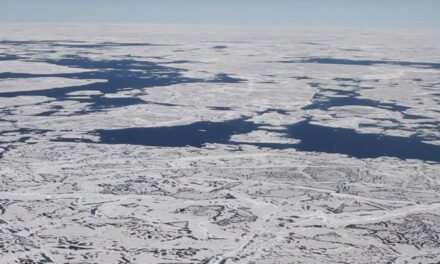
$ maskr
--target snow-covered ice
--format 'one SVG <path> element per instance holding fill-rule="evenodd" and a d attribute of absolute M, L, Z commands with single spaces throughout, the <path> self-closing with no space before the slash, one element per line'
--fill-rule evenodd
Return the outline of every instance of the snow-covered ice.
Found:
<path fill-rule="evenodd" d="M 233 28 L 134 25 L 130 26 L 102 26 L 4 25 L 0 30 L 0 263 L 360 263 L 437 263 L 440 258 L 440 32 L 433 30 L 412 31 L 303 29 Z"/>

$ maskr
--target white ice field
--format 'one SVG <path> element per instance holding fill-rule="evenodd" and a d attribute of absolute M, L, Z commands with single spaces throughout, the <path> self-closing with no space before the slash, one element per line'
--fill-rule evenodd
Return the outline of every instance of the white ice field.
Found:
<path fill-rule="evenodd" d="M 100 26 L 2 25 L 0 29 L 0 263 L 202 263 L 207 264 L 256 263 L 438 263 L 440 259 L 440 31 L 414 31 L 241 28 L 199 28 L 180 26 Z"/>

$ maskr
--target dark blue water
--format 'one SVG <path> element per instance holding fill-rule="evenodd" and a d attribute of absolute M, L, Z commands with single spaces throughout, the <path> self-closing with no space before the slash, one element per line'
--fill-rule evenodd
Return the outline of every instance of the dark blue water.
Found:
<path fill-rule="evenodd" d="M 132 128 L 109 130 L 95 130 L 92 134 L 100 137 L 100 143 L 107 144 L 125 144 L 166 147 L 181 147 L 190 146 L 200 148 L 209 143 L 240 145 L 250 145 L 267 148 L 278 149 L 286 149 L 293 148 L 299 151 L 343 154 L 351 157 L 360 158 L 394 157 L 402 159 L 415 159 L 440 162 L 440 146 L 424 143 L 423 138 L 415 136 L 409 137 L 403 137 L 369 133 L 360 133 L 353 129 L 328 127 L 320 125 L 312 124 L 307 120 L 285 126 L 284 130 L 275 130 L 264 128 L 259 124 L 249 121 L 245 118 L 231 120 L 222 122 L 201 121 L 186 125 L 159 127 Z M 292 144 L 253 142 L 243 142 L 231 141 L 232 135 L 249 133 L 257 130 L 264 130 L 279 134 L 283 137 L 300 140 L 300 143 Z M 61 139 L 58 141 L 75 141 L 92 142 L 88 140 L 74 139 Z"/>
<path fill-rule="evenodd" d="M 50 106 L 50 109 L 47 111 L 37 114 L 34 115 L 36 116 L 50 116 L 54 114 L 59 112 L 59 111 L 64 108 L 63 107 L 58 105 L 53 105 L 55 106 Z"/>
<path fill-rule="evenodd" d="M 216 75 L 214 79 L 209 80 L 208 82 L 217 83 L 238 83 L 243 82 L 246 80 L 239 78 L 233 77 L 228 74 L 224 73 L 220 73 Z"/>
<path fill-rule="evenodd" d="M 45 90 L 2 93 L 0 91 L 0 96 L 5 97 L 5 96 L 12 97 L 23 95 L 41 95 L 63 99 L 67 93 L 84 90 L 96 90 L 105 93 L 115 93 L 123 89 L 130 88 L 128 89 L 145 88 L 155 86 L 164 86 L 179 83 L 198 82 L 204 80 L 200 79 L 189 78 L 181 75 L 184 70 L 172 67 L 163 66 L 152 62 L 129 59 L 114 60 L 94 60 L 84 57 L 74 56 L 70 56 L 65 58 L 57 60 L 43 60 L 48 63 L 63 66 L 86 69 L 91 69 L 93 71 L 76 73 L 46 74 L 1 73 L 0 78 L 22 78 L 45 77 L 57 77 L 81 79 L 106 79 L 107 83 L 101 83 L 77 86 L 45 89 Z"/>
<path fill-rule="evenodd" d="M 159 127 L 133 128 L 110 130 L 97 130 L 93 133 L 99 135 L 101 143 L 112 144 L 125 144 L 169 147 L 180 147 L 191 146 L 199 148 L 208 143 L 218 143 L 227 144 L 233 135 L 237 134 L 248 133 L 258 128 L 258 125 L 243 118 L 221 122 L 213 122 L 207 121 L 197 122 L 186 125 Z"/>
<path fill-rule="evenodd" d="M 207 107 L 212 110 L 223 111 L 229 111 L 233 109 L 230 107 L 214 106 L 212 107 Z"/>
<path fill-rule="evenodd" d="M 9 143 L 7 144 L 14 143 L 24 143 L 34 135 L 41 135 L 50 131 L 51 130 L 41 129 L 22 128 L 19 128 L 15 129 L 0 131 L 0 144 Z M 20 135 L 20 137 L 14 141 L 4 141 L 5 134 L 12 134 Z"/>
<path fill-rule="evenodd" d="M 321 94 L 322 91 L 327 92 L 331 92 L 339 96 L 353 97 L 357 97 L 360 96 L 359 92 L 354 90 L 346 90 L 331 88 L 320 88 L 319 90 L 320 92 L 315 94 L 313 98 L 314 99 L 323 98 L 327 98 L 322 95 Z"/>
<path fill-rule="evenodd" d="M 15 60 L 19 58 L 18 56 L 11 54 L 0 54 L 0 61 L 13 60 Z"/>
<path fill-rule="evenodd" d="M 161 61 L 161 65 L 170 64 L 181 64 L 196 63 L 201 63 L 199 62 L 187 60 L 174 60 L 176 61 L 162 62 Z"/>
<path fill-rule="evenodd" d="M 360 83 L 363 81 L 359 79 L 350 78 L 346 78 L 338 77 L 336 78 L 333 79 L 333 80 L 341 82 L 349 82 Z"/>
<path fill-rule="evenodd" d="M 345 97 L 327 97 L 320 100 L 315 100 L 309 105 L 302 108 L 305 110 L 316 109 L 327 110 L 332 107 L 349 106 L 366 106 L 379 108 L 384 109 L 401 112 L 410 109 L 410 107 L 402 106 L 397 104 L 381 102 L 376 100 L 367 99 L 359 98 L 352 96 Z"/>
<path fill-rule="evenodd" d="M 137 97 L 104 97 L 100 95 L 93 95 L 86 99 L 75 99 L 79 102 L 86 103 L 90 104 L 81 111 L 76 112 L 75 114 L 86 114 L 90 112 L 94 112 L 102 110 L 116 108 L 129 106 L 133 105 L 146 104 L 145 101 Z"/>
<path fill-rule="evenodd" d="M 99 136 L 101 144 L 126 144 L 150 146 L 175 147 L 191 146 L 200 148 L 209 143 L 237 145 L 244 144 L 267 148 L 278 149 L 294 148 L 299 151 L 337 153 L 359 158 L 373 158 L 385 156 L 407 159 L 416 159 L 440 162 L 440 147 L 424 143 L 421 137 L 401 137 L 378 134 L 363 134 L 351 129 L 335 128 L 312 124 L 307 120 L 286 126 L 284 130 L 270 130 L 245 118 L 241 118 L 223 122 L 202 121 L 186 125 L 161 127 L 144 127 L 109 130 L 95 130 L 90 133 Z M 75 100 L 89 105 L 80 114 L 108 109 L 109 108 L 151 103 L 160 104 L 171 107 L 176 105 L 157 102 L 149 102 L 136 97 L 109 98 L 101 95 L 94 95 L 86 98 L 72 96 L 68 93 L 94 89 L 103 93 L 114 93 L 124 90 L 171 85 L 181 83 L 238 83 L 246 81 L 229 74 L 220 73 L 209 79 L 189 78 L 184 76 L 185 70 L 164 65 L 170 63 L 188 63 L 189 61 L 175 61 L 160 63 L 145 61 L 130 57 L 125 59 L 97 60 L 79 56 L 67 56 L 61 59 L 43 59 L 39 61 L 57 65 L 87 69 L 91 72 L 76 73 L 50 74 L 0 73 L 0 78 L 60 77 L 82 79 L 106 79 L 105 83 L 95 83 L 77 86 L 53 88 L 42 90 L 0 93 L 4 97 L 27 96 L 41 95 L 51 97 L 58 101 Z M 322 88 L 320 83 L 310 85 L 320 90 L 315 95 L 311 104 L 303 109 L 319 109 L 326 110 L 334 106 L 358 105 L 376 107 L 404 113 L 409 107 L 387 102 L 361 98 L 356 90 L 341 90 L 330 88 Z M 301 60 L 284 62 L 305 62 L 331 64 L 364 65 L 387 64 L 418 67 L 440 68 L 438 63 L 336 59 L 332 58 L 307 58 Z M 249 133 L 256 130 L 267 130 L 287 138 L 299 139 L 301 143 L 293 144 L 235 142 L 231 140 L 232 135 Z M 4 41 L 0 44 L 17 45 L 43 44 L 71 48 L 88 48 L 95 49 L 116 46 L 147 46 L 149 43 L 111 43 L 87 44 L 80 42 L 62 43 L 49 41 L 43 42 L 10 42 Z M 289 112 L 283 109 L 271 108 L 257 113 L 261 114 L 273 112 L 285 115 Z M 21 130 L 16 132 L 24 136 L 19 140 L 27 140 L 32 133 L 41 133 L 37 131 Z M 335 78 L 336 81 L 359 84 L 361 80 L 345 78 Z M 51 115 L 63 108 L 55 106 L 40 115 Z M 59 139 L 59 141 L 67 141 L 92 142 L 83 139 Z M 439 126 L 438 122 L 423 122 L 426 127 Z M 0 59 L 18 59 L 13 55 L 0 55 Z M 405 114 L 405 118 L 420 119 L 424 117 L 409 114 Z M 210 109 L 226 111 L 231 109 L 226 107 L 214 107 Z M 322 92 L 334 92 L 337 96 L 325 96 Z M 299 75 L 298 79 L 309 79 Z"/>
<path fill-rule="evenodd" d="M 375 158 L 384 156 L 395 157 L 402 159 L 416 159 L 440 162 L 440 146 L 433 145 L 424 143 L 420 137 L 403 137 L 369 133 L 360 133 L 352 129 L 340 128 L 335 128 L 312 124 L 307 120 L 286 127 L 285 133 L 288 137 L 301 140 L 301 142 L 295 145 L 295 149 L 302 151 L 307 151 L 344 154 L 350 156 L 358 158 Z"/>
<path fill-rule="evenodd" d="M 256 112 L 260 115 L 268 113 L 277 113 L 283 115 L 287 115 L 289 111 L 284 109 L 274 108 L 269 108 L 267 109 L 262 111 Z"/>
<path fill-rule="evenodd" d="M 419 115 L 404 113 L 402 113 L 403 117 L 406 119 L 427 119 L 427 117 Z"/>
<path fill-rule="evenodd" d="M 365 106 L 378 108 L 393 111 L 400 112 L 405 116 L 403 117 L 413 118 L 413 116 L 408 114 L 403 113 L 411 107 L 400 105 L 395 103 L 389 102 L 383 102 L 376 100 L 361 98 L 360 97 L 359 89 L 370 89 L 368 88 L 356 86 L 356 90 L 346 90 L 331 88 L 326 88 L 320 83 L 309 83 L 309 85 L 315 88 L 318 88 L 318 92 L 314 94 L 313 98 L 311 103 L 303 108 L 305 110 L 310 110 L 314 109 L 327 110 L 332 107 L 353 106 Z M 352 81 L 354 79 L 342 78 L 334 78 L 340 81 L 344 81 L 348 80 Z M 335 94 L 338 96 L 329 96 L 322 93 L 324 92 L 330 92 Z M 355 81 L 359 83 L 362 81 Z"/>
<path fill-rule="evenodd" d="M 33 45 L 46 45 L 50 47 L 55 47 L 76 48 L 80 48 L 97 49 L 113 47 L 134 47 L 157 46 L 161 45 L 142 42 L 143 43 L 135 42 L 137 43 L 125 42 L 103 42 L 91 44 L 87 42 L 81 41 L 70 40 L 62 41 L 49 40 L 45 41 L 27 41 L 5 40 L 1 40 L 0 45 L 12 45 L 16 46 Z"/>
<path fill-rule="evenodd" d="M 305 76 L 296 76 L 291 78 L 294 78 L 292 79 L 301 80 L 305 80 L 312 79 L 312 78 Z"/>
<path fill-rule="evenodd" d="M 348 59 L 334 58 L 322 57 L 324 58 L 316 57 L 312 57 L 308 58 L 303 58 L 296 60 L 291 60 L 279 61 L 285 63 L 308 63 L 331 64 L 355 65 L 369 66 L 381 64 L 394 65 L 406 66 L 417 67 L 429 68 L 440 69 L 440 63 L 436 62 L 420 62 L 404 61 L 382 60 L 358 60 Z"/>
<path fill-rule="evenodd" d="M 225 45 L 216 45 L 218 46 L 214 46 L 213 49 L 225 49 L 228 47 Z"/>
<path fill-rule="evenodd" d="M 88 72 L 52 74 L 36 74 L 16 73 L 6 72 L 0 73 L 0 79 L 7 78 L 59 77 L 81 79 L 92 79 L 106 80 L 106 82 L 95 83 L 77 86 L 61 87 L 55 87 L 41 90 L 9 92 L 0 92 L 0 97 L 35 96 L 43 96 L 52 97 L 59 101 L 68 100 L 72 100 L 89 104 L 88 108 L 75 114 L 82 114 L 114 107 L 120 107 L 146 103 L 138 98 L 108 98 L 101 95 L 91 96 L 85 99 L 69 96 L 69 93 L 90 90 L 99 91 L 104 94 L 107 93 L 116 93 L 122 90 L 128 90 L 160 86 L 167 86 L 176 84 L 204 82 L 209 83 L 236 83 L 243 82 L 243 79 L 233 77 L 225 73 L 220 73 L 209 79 L 192 78 L 187 77 L 182 74 L 185 70 L 178 68 L 165 66 L 158 63 L 132 59 L 93 60 L 86 57 L 74 56 L 70 55 L 58 60 L 52 59 L 41 60 L 51 64 L 93 70 Z M 45 114 L 53 114 L 57 111 L 47 111 Z"/>

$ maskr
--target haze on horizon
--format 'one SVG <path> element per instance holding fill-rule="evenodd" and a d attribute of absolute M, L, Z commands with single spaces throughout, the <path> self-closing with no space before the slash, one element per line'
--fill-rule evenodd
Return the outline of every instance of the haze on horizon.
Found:
<path fill-rule="evenodd" d="M 119 24 L 134 23 L 169 24 L 226 25 L 267 25 L 329 27 L 369 27 L 380 28 L 384 27 L 419 28 L 440 28 L 440 1 L 434 0 L 318 0 L 224 0 L 220 1 L 206 0 L 129 0 L 123 1 L 111 0 L 0 0 L 0 23 L 110 23 Z"/>

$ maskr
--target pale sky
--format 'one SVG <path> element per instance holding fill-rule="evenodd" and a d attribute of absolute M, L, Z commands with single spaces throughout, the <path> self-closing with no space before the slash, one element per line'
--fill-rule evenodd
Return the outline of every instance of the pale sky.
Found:
<path fill-rule="evenodd" d="M 377 27 L 428 28 L 440 28 L 440 0 L 0 0 L 0 23 L 144 23 L 155 24 L 248 25 L 263 25 L 345 27 Z"/>

